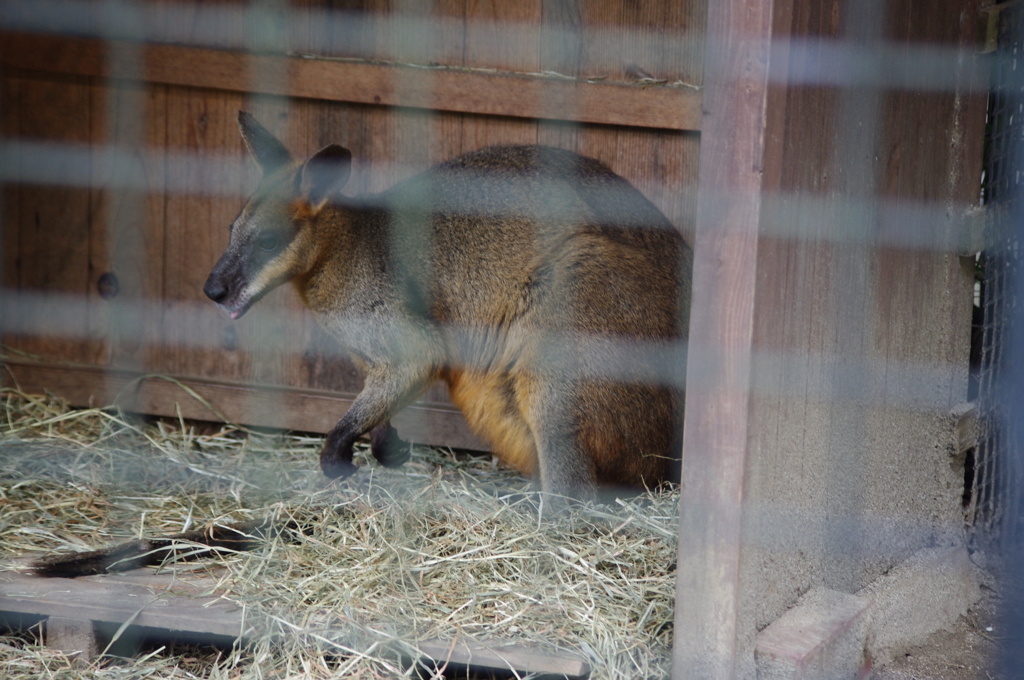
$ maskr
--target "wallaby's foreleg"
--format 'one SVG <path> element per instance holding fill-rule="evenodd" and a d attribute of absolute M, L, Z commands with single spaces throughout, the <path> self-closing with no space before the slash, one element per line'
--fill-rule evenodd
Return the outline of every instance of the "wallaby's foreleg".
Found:
<path fill-rule="evenodd" d="M 418 396 L 426 386 L 432 374 L 432 367 L 405 363 L 402 367 L 391 365 L 378 366 L 368 370 L 364 388 L 346 414 L 328 434 L 320 459 L 321 470 L 330 478 L 344 478 L 354 473 L 357 468 L 352 462 L 353 445 L 359 437 L 380 425 L 385 424 L 392 415 Z M 386 430 L 381 441 L 390 445 L 391 441 Z M 391 459 L 385 454 L 389 464 Z"/>
<path fill-rule="evenodd" d="M 397 468 L 407 462 L 411 454 L 409 442 L 402 440 L 389 421 L 374 428 L 371 432 L 371 451 L 377 461 L 386 468 Z"/>

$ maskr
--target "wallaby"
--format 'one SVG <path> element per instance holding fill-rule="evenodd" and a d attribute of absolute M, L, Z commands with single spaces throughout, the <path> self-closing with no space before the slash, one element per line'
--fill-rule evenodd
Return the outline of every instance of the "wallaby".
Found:
<path fill-rule="evenodd" d="M 229 244 L 205 282 L 204 293 L 236 319 L 274 288 L 291 280 L 306 305 L 365 372 L 365 387 L 328 435 L 320 457 L 321 470 L 332 479 L 353 474 L 353 442 L 370 432 L 372 453 L 383 465 L 400 465 L 405 459 L 388 419 L 440 379 L 474 431 L 488 441 L 501 461 L 539 480 L 543 498 L 592 496 L 597 486 L 641 488 L 661 484 L 681 452 L 682 393 L 667 351 L 687 337 L 692 253 L 668 219 L 635 188 L 600 162 L 568 151 L 539 146 L 495 146 L 472 152 L 435 166 L 381 194 L 353 198 L 340 194 L 350 175 L 351 152 L 332 143 L 302 163 L 248 113 L 238 113 L 242 138 L 263 173 L 261 182 L 231 226 Z"/>
<path fill-rule="evenodd" d="M 691 251 L 671 224 L 641 193 L 598 161 L 566 151 L 536 146 L 492 146 L 441 164 L 378 195 L 352 198 L 339 194 L 350 175 L 351 152 L 332 143 L 304 162 L 295 162 L 285 147 L 250 115 L 239 112 L 241 135 L 263 173 L 263 180 L 232 225 L 229 245 L 206 281 L 204 292 L 236 319 L 274 287 L 291 280 L 305 303 L 365 372 L 365 388 L 327 437 L 320 460 L 323 473 L 333 478 L 353 474 L 352 444 L 373 430 L 374 450 L 383 463 L 392 464 L 388 419 L 440 378 L 473 430 L 487 440 L 500 460 L 539 480 L 543 492 L 574 497 L 588 496 L 597 485 L 652 487 L 665 479 L 674 451 L 682 402 L 677 386 L 655 381 L 664 372 L 649 347 L 687 337 Z"/>

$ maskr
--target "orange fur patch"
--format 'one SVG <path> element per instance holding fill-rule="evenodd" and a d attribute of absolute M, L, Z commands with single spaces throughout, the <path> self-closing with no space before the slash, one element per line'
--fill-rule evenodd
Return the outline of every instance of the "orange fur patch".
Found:
<path fill-rule="evenodd" d="M 306 199 L 301 198 L 292 202 L 290 206 L 290 213 L 294 221 L 306 221 L 310 220 L 316 215 L 317 211 L 316 212 Z"/>
<path fill-rule="evenodd" d="M 450 370 L 443 377 L 448 384 L 451 400 L 462 412 L 473 431 L 488 441 L 501 461 L 527 475 L 533 475 L 537 466 L 537 453 L 533 436 L 508 390 L 508 377 L 497 373 L 485 373 Z"/>

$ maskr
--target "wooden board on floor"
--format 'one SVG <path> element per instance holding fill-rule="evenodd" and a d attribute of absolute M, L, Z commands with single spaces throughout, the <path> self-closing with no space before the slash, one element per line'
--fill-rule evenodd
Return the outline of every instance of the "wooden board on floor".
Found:
<path fill-rule="evenodd" d="M 48 616 L 106 623 L 122 624 L 131 619 L 132 625 L 205 635 L 241 637 L 253 631 L 251 625 L 246 623 L 242 607 L 211 593 L 215 582 L 179 572 L 159 574 L 147 569 L 124 574 L 82 577 L 77 579 L 43 578 L 15 571 L 0 572 L 0 612 Z"/>
<path fill-rule="evenodd" d="M 45 578 L 15 570 L 0 572 L 0 612 L 50 617 L 66 622 L 125 624 L 194 635 L 211 635 L 243 639 L 253 634 L 257 621 L 250 612 L 224 597 L 216 589 L 216 580 L 200 571 L 170 569 L 159 573 L 151 569 L 141 569 L 125 573 L 84 577 L 75 579 Z M 586 678 L 591 666 L 584 660 L 569 653 L 552 653 L 527 644 L 504 641 L 475 641 L 461 636 L 450 640 L 437 638 L 406 642 L 403 653 L 418 652 L 439 667 L 457 664 L 479 672 L 512 671 L 518 674 L 554 674 L 568 678 Z"/>

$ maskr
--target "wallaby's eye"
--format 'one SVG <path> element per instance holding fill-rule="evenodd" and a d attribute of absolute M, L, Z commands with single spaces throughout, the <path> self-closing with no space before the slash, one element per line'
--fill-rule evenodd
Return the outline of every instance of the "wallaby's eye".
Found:
<path fill-rule="evenodd" d="M 267 234 L 260 237 L 258 241 L 258 247 L 265 252 L 271 252 L 277 250 L 281 244 L 281 238 L 276 234 Z"/>

